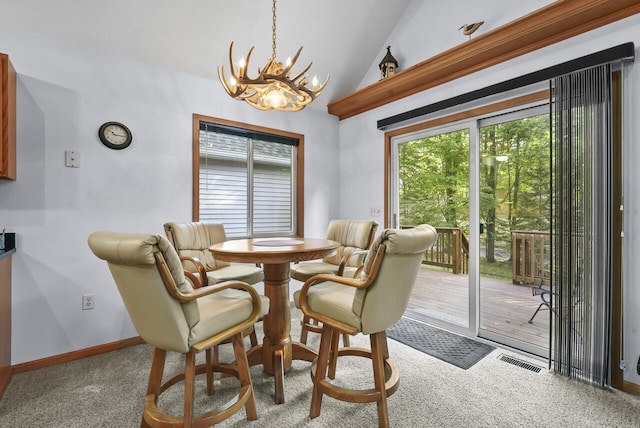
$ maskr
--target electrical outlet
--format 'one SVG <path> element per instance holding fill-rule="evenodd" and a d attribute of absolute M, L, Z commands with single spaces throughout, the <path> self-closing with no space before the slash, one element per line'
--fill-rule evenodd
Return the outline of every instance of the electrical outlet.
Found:
<path fill-rule="evenodd" d="M 94 295 L 92 294 L 85 294 L 83 295 L 82 304 L 82 309 L 85 310 L 94 309 L 95 305 Z"/>

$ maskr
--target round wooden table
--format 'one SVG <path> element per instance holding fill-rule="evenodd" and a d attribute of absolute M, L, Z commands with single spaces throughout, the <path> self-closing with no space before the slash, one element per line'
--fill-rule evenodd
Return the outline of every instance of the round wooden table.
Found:
<path fill-rule="evenodd" d="M 212 245 L 209 249 L 215 258 L 223 261 L 247 263 L 259 263 L 263 265 L 265 294 L 270 300 L 270 309 L 263 322 L 264 338 L 262 344 L 251 349 L 248 353 L 249 365 L 262 364 L 265 372 L 275 377 L 275 404 L 284 403 L 284 374 L 291 366 L 292 360 L 313 361 L 317 356 L 317 352 L 301 343 L 292 341 L 290 335 L 291 312 L 289 294 L 290 263 L 300 261 L 319 259 L 331 254 L 340 244 L 332 240 L 295 237 L 291 238 L 263 238 L 231 240 Z"/>

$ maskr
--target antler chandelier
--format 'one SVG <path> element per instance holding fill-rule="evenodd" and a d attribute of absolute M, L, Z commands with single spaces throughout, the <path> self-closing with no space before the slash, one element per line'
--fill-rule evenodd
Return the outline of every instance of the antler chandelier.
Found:
<path fill-rule="evenodd" d="M 248 77 L 247 71 L 254 46 L 249 51 L 245 60 L 243 56 L 236 67 L 233 61 L 233 41 L 230 46 L 229 55 L 231 78 L 227 81 L 224 71 L 224 66 L 218 67 L 218 76 L 226 92 L 233 98 L 245 101 L 254 107 L 263 110 L 299 111 L 314 100 L 322 91 L 329 80 L 329 75 L 320 86 L 316 77 L 312 79 L 311 88 L 307 88 L 308 82 L 307 71 L 311 68 L 312 62 L 300 72 L 292 76 L 292 69 L 303 47 L 299 48 L 293 59 L 288 58 L 286 64 L 276 61 L 276 0 L 273 0 L 272 49 L 272 56 L 262 70 L 258 69 L 258 76 L 254 79 Z"/>

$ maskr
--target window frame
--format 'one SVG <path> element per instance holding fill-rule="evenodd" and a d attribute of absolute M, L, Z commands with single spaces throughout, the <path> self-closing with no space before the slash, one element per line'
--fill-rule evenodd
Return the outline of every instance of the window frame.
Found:
<path fill-rule="evenodd" d="M 200 194 L 199 190 L 200 178 L 200 152 L 199 148 L 200 138 L 200 126 L 201 122 L 205 122 L 216 125 L 233 127 L 255 132 L 275 135 L 290 138 L 297 139 L 299 143 L 296 148 L 295 163 L 295 189 L 296 193 L 295 212 L 295 236 L 304 236 L 304 135 L 286 131 L 218 118 L 197 114 L 193 114 L 192 162 L 192 221 L 196 222 L 199 221 Z"/>

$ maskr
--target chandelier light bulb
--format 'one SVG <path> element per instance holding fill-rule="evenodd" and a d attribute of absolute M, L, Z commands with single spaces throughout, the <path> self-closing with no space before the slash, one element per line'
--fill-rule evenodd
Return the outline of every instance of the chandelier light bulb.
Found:
<path fill-rule="evenodd" d="M 276 109 L 284 107 L 287 105 L 287 101 L 285 97 L 280 90 L 276 87 L 274 87 L 266 94 L 264 100 L 264 104 L 272 108 Z"/>

